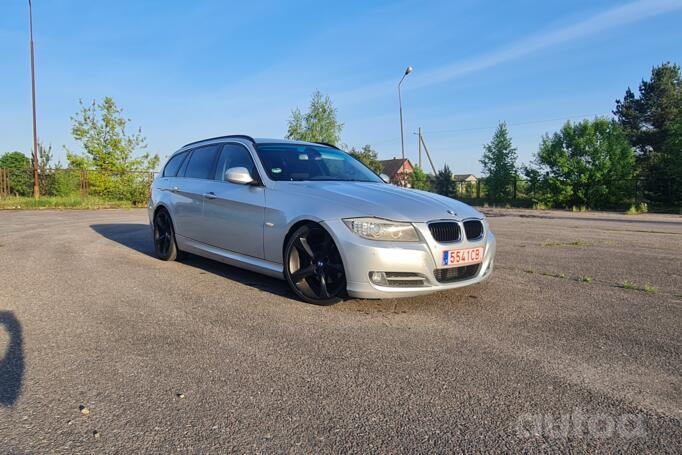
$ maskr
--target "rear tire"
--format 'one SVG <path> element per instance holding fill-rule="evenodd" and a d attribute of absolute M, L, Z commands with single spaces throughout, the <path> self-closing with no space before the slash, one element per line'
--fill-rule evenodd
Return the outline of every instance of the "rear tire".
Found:
<path fill-rule="evenodd" d="M 156 256 L 160 259 L 166 261 L 174 261 L 179 258 L 181 253 L 177 247 L 174 228 L 171 217 L 167 210 L 162 208 L 158 210 L 154 218 L 153 231 L 153 237 Z"/>
<path fill-rule="evenodd" d="M 345 272 L 340 254 L 331 236 L 322 226 L 313 223 L 299 227 L 288 239 L 284 251 L 284 272 L 285 278 L 291 289 L 302 301 L 317 305 L 330 305 L 342 301 L 346 294 L 346 283 Z"/>

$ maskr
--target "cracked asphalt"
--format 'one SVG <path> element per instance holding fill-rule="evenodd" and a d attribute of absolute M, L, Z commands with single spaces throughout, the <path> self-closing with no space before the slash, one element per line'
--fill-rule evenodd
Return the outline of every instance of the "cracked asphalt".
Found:
<path fill-rule="evenodd" d="M 416 298 L 374 301 L 350 300 L 331 307 L 315 307 L 296 301 L 283 282 L 196 257 L 170 264 L 154 259 L 145 210 L 105 210 L 97 211 L 0 211 L 0 453 L 295 453 L 542 452 L 682 452 L 682 216 L 493 210 L 488 213 L 499 242 L 494 276 L 483 285 Z"/>

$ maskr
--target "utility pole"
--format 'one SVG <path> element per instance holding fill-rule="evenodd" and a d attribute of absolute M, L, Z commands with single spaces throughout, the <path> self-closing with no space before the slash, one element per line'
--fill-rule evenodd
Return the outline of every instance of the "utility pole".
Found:
<path fill-rule="evenodd" d="M 32 27 L 32 7 L 31 0 L 28 0 L 29 12 L 30 53 L 31 63 L 32 100 L 32 110 L 33 132 L 33 162 L 34 184 L 34 196 L 37 200 L 40 196 L 38 170 L 38 145 L 36 119 L 36 102 L 35 79 L 35 70 L 34 47 Z"/>
<path fill-rule="evenodd" d="M 437 173 L 436 169 L 434 165 L 427 147 L 425 142 L 422 135 L 421 137 L 420 135 L 420 141 L 423 146 L 430 164 L 434 175 L 434 177 Z"/>

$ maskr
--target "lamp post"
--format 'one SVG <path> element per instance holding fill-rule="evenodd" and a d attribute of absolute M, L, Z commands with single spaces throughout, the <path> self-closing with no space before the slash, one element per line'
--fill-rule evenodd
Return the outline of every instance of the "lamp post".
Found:
<path fill-rule="evenodd" d="M 404 166 L 405 155 L 404 144 L 403 121 L 402 106 L 401 93 L 400 88 L 401 90 L 401 85 L 406 76 L 412 72 L 413 70 L 412 66 L 408 66 L 398 85 L 399 104 L 400 114 L 400 121 L 401 141 L 402 165 Z M 403 179 L 401 176 L 401 183 L 404 183 Z"/>
<path fill-rule="evenodd" d="M 39 198 L 38 160 L 38 144 L 36 122 L 36 103 L 35 86 L 34 49 L 32 27 L 32 9 L 31 0 L 28 1 L 29 11 L 29 22 L 30 44 L 31 72 L 32 93 L 33 139 L 33 163 L 34 185 L 34 194 L 35 200 Z"/>

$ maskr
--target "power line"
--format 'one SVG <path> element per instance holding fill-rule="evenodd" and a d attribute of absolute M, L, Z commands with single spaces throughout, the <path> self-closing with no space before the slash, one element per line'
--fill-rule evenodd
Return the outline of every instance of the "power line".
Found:
<path fill-rule="evenodd" d="M 549 119 L 526 121 L 511 123 L 506 124 L 510 127 L 536 124 L 547 123 L 565 120 L 571 120 L 588 118 L 602 116 L 608 116 L 613 114 L 609 112 L 607 113 L 587 114 L 567 116 L 558 117 Z M 465 132 L 485 130 L 491 130 L 497 128 L 498 124 L 493 126 L 485 126 L 447 130 L 436 130 L 422 131 L 422 134 L 441 134 Z M 396 141 L 396 138 L 391 138 L 372 142 L 372 145 L 376 145 Z"/>
<path fill-rule="evenodd" d="M 560 117 L 549 119 L 528 121 L 512 123 L 508 123 L 507 126 L 519 126 L 552 122 L 564 120 L 584 119 L 585 118 L 601 116 L 607 115 L 611 115 L 611 111 L 610 113 L 586 114 Z M 424 133 L 432 134 L 451 133 L 473 131 L 480 130 L 495 129 L 498 125 L 490 126 L 448 130 L 437 130 L 427 131 Z"/>

